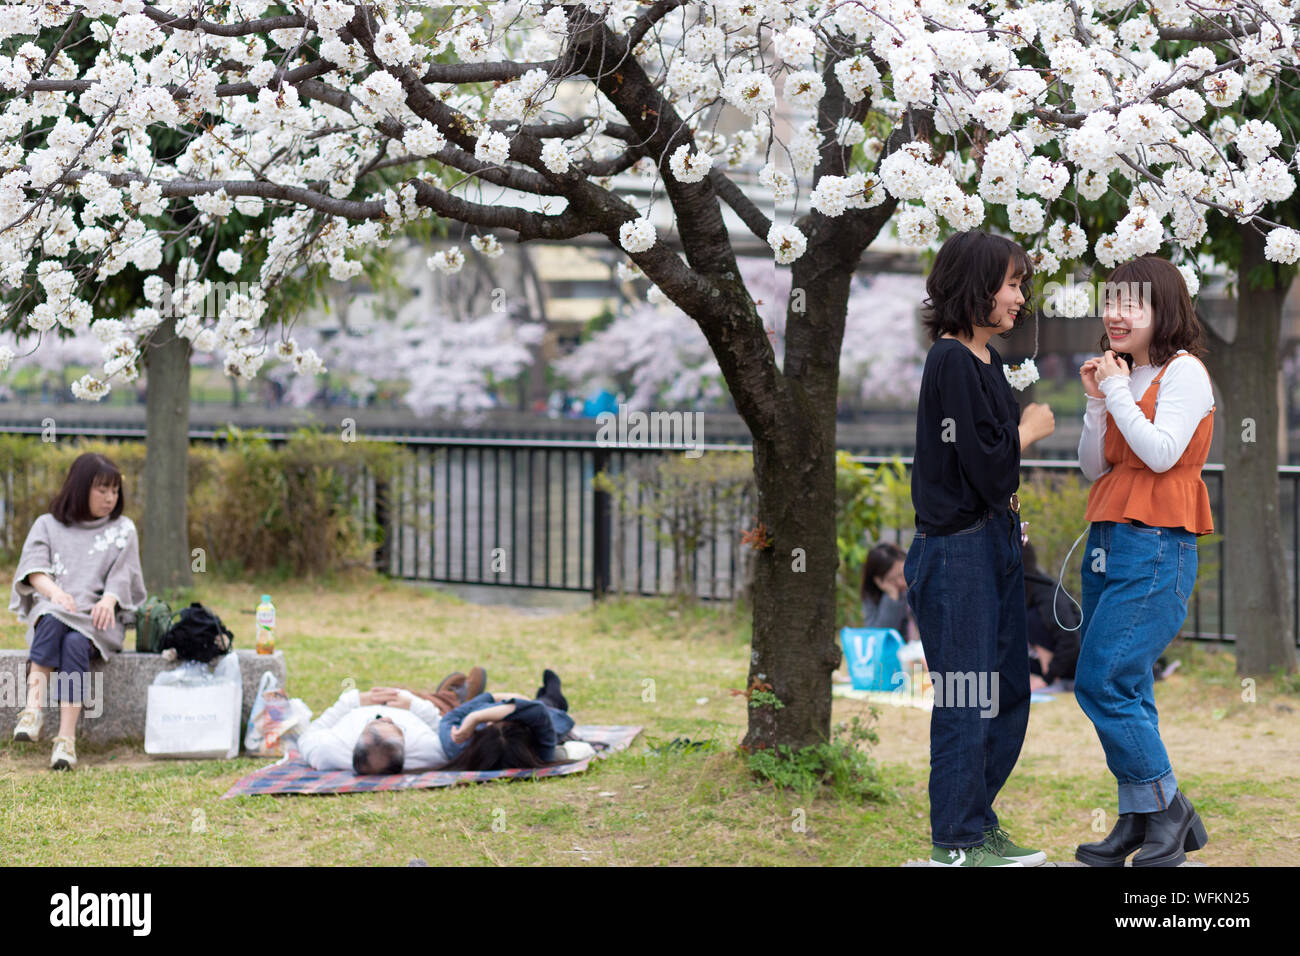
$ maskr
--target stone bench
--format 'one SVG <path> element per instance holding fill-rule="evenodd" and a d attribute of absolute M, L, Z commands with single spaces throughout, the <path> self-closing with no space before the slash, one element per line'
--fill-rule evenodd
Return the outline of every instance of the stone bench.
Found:
<path fill-rule="evenodd" d="M 77 741 L 101 743 L 129 740 L 143 741 L 148 688 L 160 671 L 178 666 L 176 662 L 168 662 L 159 654 L 124 651 L 105 660 L 95 658 L 92 662 L 91 703 L 84 708 L 77 727 Z M 19 712 L 26 701 L 27 650 L 0 650 L 0 747 L 10 741 Z M 242 682 L 241 741 L 262 674 L 269 670 L 274 673 L 282 688 L 287 686 L 287 674 L 283 652 L 277 650 L 273 655 L 260 655 L 250 649 L 237 649 Z M 41 740 L 51 740 L 57 733 L 59 715 L 47 694 Z M 91 716 L 91 710 L 99 710 L 98 716 Z"/>

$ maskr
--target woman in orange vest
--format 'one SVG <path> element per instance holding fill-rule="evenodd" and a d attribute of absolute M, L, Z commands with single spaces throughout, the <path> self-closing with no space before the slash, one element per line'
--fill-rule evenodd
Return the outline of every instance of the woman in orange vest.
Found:
<path fill-rule="evenodd" d="M 1118 266 L 1105 283 L 1103 355 L 1086 361 L 1079 372 L 1088 397 L 1079 449 L 1080 468 L 1092 485 L 1085 516 L 1091 522 L 1082 573 L 1082 644 L 1076 672 L 1075 697 L 1095 727 L 1118 786 L 1118 822 L 1105 840 L 1077 847 L 1076 859 L 1094 866 L 1121 866 L 1134 850 L 1133 866 L 1175 866 L 1208 841 L 1205 827 L 1177 782 L 1159 732 L 1154 696 L 1153 664 L 1184 623 L 1198 568 L 1196 537 L 1213 531 L 1208 492 L 1200 474 L 1212 439 L 1214 402 L 1210 376 L 1198 356 L 1205 353 L 1203 333 L 1182 275 L 1172 263 L 1156 256 L 1144 256 Z"/>

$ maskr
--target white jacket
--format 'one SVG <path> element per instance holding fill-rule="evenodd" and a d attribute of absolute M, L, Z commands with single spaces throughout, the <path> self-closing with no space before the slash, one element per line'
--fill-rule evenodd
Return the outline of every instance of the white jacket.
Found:
<path fill-rule="evenodd" d="M 440 715 L 434 703 L 414 696 L 408 709 L 383 705 L 361 705 L 359 690 L 351 689 L 343 693 L 337 702 L 312 723 L 300 737 L 298 747 L 300 754 L 316 770 L 352 770 L 352 756 L 355 745 L 365 726 L 377 717 L 389 717 L 402 730 L 405 740 L 404 772 L 440 769 L 448 762 L 437 732 Z"/>

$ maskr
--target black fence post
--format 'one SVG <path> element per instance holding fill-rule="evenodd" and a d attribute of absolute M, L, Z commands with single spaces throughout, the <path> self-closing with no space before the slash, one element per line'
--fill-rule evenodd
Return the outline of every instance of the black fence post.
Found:
<path fill-rule="evenodd" d="M 376 476 L 374 487 L 374 519 L 382 537 L 379 547 L 375 551 L 375 558 L 379 570 L 388 575 L 392 576 L 391 557 L 391 529 L 389 525 L 389 514 L 388 485 L 386 481 Z"/>
<path fill-rule="evenodd" d="M 610 583 L 611 553 L 612 548 L 611 497 L 607 491 L 600 490 L 593 482 L 593 600 L 599 600 L 607 593 Z M 593 477 L 608 469 L 611 456 L 608 448 L 598 447 L 593 451 Z"/>

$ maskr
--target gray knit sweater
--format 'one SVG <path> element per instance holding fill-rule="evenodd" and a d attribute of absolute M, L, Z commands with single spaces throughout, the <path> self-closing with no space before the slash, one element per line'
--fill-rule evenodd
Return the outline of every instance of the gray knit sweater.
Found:
<path fill-rule="evenodd" d="M 123 649 L 126 622 L 134 621 L 135 613 L 147 599 L 141 567 L 136 529 L 131 519 L 123 515 L 64 525 L 47 512 L 36 519 L 25 541 L 13 582 L 9 610 L 16 612 L 19 623 L 29 623 L 26 639 L 29 647 L 34 639 L 35 623 L 47 612 L 90 639 L 102 655 Z M 58 586 L 74 598 L 77 610 L 70 612 L 41 595 L 24 579 L 37 571 L 49 574 Z M 90 609 L 106 594 L 117 599 L 117 610 L 110 628 L 100 630 L 92 624 Z"/>

